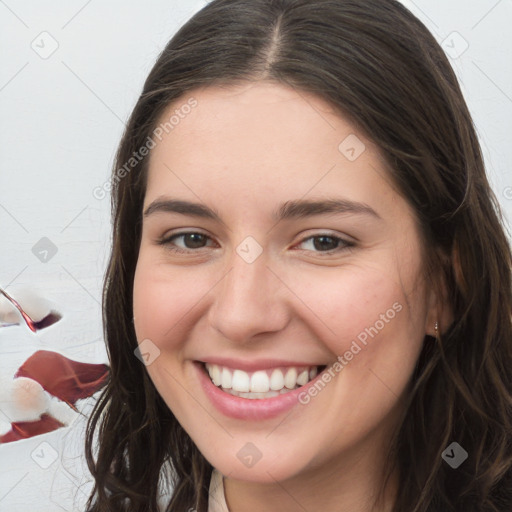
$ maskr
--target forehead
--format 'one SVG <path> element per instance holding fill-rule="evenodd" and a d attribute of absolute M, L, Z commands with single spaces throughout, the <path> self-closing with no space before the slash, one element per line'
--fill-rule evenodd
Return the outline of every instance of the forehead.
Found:
<path fill-rule="evenodd" d="M 320 197 L 338 192 L 366 202 L 394 194 L 384 162 L 374 144 L 322 99 L 312 94 L 283 85 L 269 82 L 255 82 L 223 87 L 217 86 L 193 90 L 172 103 L 160 118 L 160 131 L 150 158 L 146 204 L 162 193 L 180 193 L 188 198 L 215 199 L 221 198 L 227 203 L 238 198 L 240 207 L 249 207 L 248 198 L 259 197 L 254 206 L 263 207 L 268 198 L 269 205 L 285 195 L 291 200 L 308 194 Z"/>
<path fill-rule="evenodd" d="M 302 147 L 297 144 L 305 143 L 309 152 L 320 147 L 324 150 L 330 145 L 330 150 L 325 158 L 337 158 L 339 138 L 354 132 L 353 128 L 350 124 L 335 113 L 332 107 L 319 97 L 284 85 L 270 82 L 250 82 L 245 84 L 226 86 L 214 86 L 194 90 L 172 103 L 160 119 L 160 124 L 164 129 L 163 138 L 176 143 L 175 151 L 188 150 L 195 144 L 203 152 L 221 146 L 231 148 L 229 159 L 241 158 L 247 167 L 249 157 L 257 156 L 260 161 L 267 154 L 275 158 L 280 155 L 288 156 L 291 148 L 297 155 Z M 172 118 L 174 124 L 170 130 L 165 130 L 165 122 Z M 190 110 L 186 106 L 193 99 L 197 105 Z M 178 120 L 176 114 L 183 112 Z M 196 150 L 197 157 L 202 155 Z"/>

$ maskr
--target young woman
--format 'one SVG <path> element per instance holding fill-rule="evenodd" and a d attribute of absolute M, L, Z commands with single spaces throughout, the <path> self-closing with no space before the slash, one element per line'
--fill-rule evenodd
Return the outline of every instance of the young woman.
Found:
<path fill-rule="evenodd" d="M 499 512 L 512 510 L 512 402 L 511 253 L 486 176 L 477 138 L 454 73 L 434 38 L 412 14 L 394 0 L 214 0 L 182 27 L 162 53 L 149 76 L 122 138 L 113 175 L 113 247 L 104 288 L 104 320 L 112 377 L 91 418 L 86 449 L 96 487 L 88 505 L 90 511 L 184 511 Z"/>

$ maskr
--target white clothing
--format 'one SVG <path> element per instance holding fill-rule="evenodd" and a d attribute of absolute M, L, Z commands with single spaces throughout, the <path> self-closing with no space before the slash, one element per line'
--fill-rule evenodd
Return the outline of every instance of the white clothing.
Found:
<path fill-rule="evenodd" d="M 223 475 L 217 470 L 213 468 L 213 470 L 210 482 L 209 493 L 208 512 L 229 512 L 226 501 L 224 491 Z"/>

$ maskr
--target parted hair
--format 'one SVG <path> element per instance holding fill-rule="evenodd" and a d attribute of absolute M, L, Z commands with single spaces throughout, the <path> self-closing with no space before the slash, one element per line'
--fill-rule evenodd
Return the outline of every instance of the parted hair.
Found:
<path fill-rule="evenodd" d="M 213 0 L 180 28 L 161 53 L 151 71 L 129 119 L 118 150 L 112 176 L 112 246 L 103 289 L 103 325 L 111 369 L 110 378 L 89 420 L 86 443 L 87 462 L 96 484 L 87 504 L 90 512 L 157 511 L 161 488 L 167 488 L 171 495 L 161 510 L 206 512 L 211 467 L 158 394 L 143 365 L 133 354 L 137 344 L 133 321 L 133 283 L 141 237 L 142 212 L 149 158 L 141 159 L 121 180 L 116 172 L 145 144 L 168 105 L 202 87 L 266 80 L 311 93 L 328 102 L 376 144 L 389 169 L 390 178 L 415 213 L 424 248 L 425 274 L 429 286 L 443 289 L 453 315 L 452 324 L 435 339 L 427 335 L 408 388 L 403 419 L 397 427 L 389 451 L 387 474 L 398 473 L 400 483 L 393 512 L 512 512 L 512 323 L 511 249 L 498 204 L 489 185 L 475 129 L 452 67 L 436 40 L 417 18 L 396 0 Z M 455 440 L 468 454 L 468 459 L 455 470 L 442 459 L 443 451 Z"/>

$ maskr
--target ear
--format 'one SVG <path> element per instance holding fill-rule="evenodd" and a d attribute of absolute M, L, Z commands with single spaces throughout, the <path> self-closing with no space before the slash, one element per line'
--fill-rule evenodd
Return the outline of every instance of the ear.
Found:
<path fill-rule="evenodd" d="M 450 326 L 453 322 L 453 309 L 449 300 L 447 289 L 444 279 L 443 279 L 436 283 L 433 279 L 430 283 L 430 287 L 427 291 L 427 311 L 425 325 L 425 333 L 430 336 L 436 337 L 438 333 L 444 333 Z M 436 334 L 436 321 L 438 325 L 437 332 Z"/>

